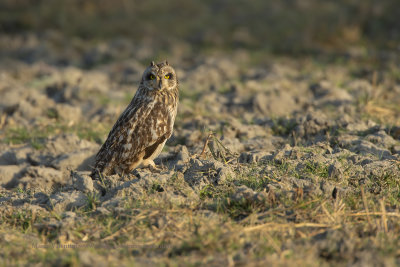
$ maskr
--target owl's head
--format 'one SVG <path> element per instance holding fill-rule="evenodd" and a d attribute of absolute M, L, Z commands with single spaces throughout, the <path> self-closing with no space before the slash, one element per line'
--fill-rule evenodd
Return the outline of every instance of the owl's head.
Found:
<path fill-rule="evenodd" d="M 146 68 L 143 74 L 141 83 L 146 89 L 151 90 L 171 90 L 176 88 L 178 83 L 176 73 L 172 66 L 171 67 L 167 61 L 156 64 L 151 62 L 150 66 Z"/>

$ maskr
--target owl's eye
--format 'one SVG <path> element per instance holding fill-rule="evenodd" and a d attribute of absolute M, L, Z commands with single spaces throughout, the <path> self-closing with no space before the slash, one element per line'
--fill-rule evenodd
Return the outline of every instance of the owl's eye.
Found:
<path fill-rule="evenodd" d="M 154 80 L 155 79 L 155 75 L 151 74 L 147 77 L 151 80 Z"/>
<path fill-rule="evenodd" d="M 163 77 L 166 79 L 170 79 L 171 77 L 171 75 L 169 74 L 167 74 Z"/>

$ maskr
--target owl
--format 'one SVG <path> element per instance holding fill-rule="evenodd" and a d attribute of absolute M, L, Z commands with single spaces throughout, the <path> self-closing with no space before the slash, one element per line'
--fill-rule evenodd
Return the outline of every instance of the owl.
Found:
<path fill-rule="evenodd" d="M 177 107 L 179 99 L 178 82 L 177 76 L 174 68 L 166 61 L 156 64 L 153 61 L 145 70 L 142 77 L 137 91 L 130 103 L 120 116 L 111 130 L 105 142 L 100 149 L 95 158 L 95 164 L 91 175 L 93 179 L 99 175 L 126 174 L 138 167 L 145 167 L 156 168 L 153 160 L 160 154 L 167 140 L 171 136 L 177 111 Z"/>

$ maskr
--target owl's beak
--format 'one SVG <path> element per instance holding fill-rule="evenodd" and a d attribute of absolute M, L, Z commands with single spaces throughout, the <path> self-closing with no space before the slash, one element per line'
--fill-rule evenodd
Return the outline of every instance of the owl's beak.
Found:
<path fill-rule="evenodd" d="M 162 79 L 159 79 L 158 82 L 158 89 L 161 90 L 163 86 L 162 81 Z"/>

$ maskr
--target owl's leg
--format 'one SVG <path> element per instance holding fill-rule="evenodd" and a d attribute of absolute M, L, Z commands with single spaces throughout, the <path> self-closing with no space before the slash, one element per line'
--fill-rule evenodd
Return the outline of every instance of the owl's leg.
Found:
<path fill-rule="evenodd" d="M 142 166 L 145 167 L 150 167 L 150 166 L 154 168 L 156 168 L 156 166 L 153 160 L 150 159 L 146 159 L 142 161 Z"/>
<path fill-rule="evenodd" d="M 150 159 L 145 159 L 147 160 L 143 160 L 142 165 L 143 168 L 148 168 L 150 171 L 160 173 L 162 170 L 163 169 L 155 165 L 154 161 Z"/>
<path fill-rule="evenodd" d="M 144 152 L 141 153 L 134 158 L 132 160 L 129 166 L 125 171 L 127 172 L 125 173 L 128 173 L 132 171 L 141 165 L 142 165 L 143 161 Z"/>
<path fill-rule="evenodd" d="M 167 138 L 163 137 L 158 142 L 151 146 L 145 149 L 146 154 L 144 156 L 141 166 L 144 167 L 148 168 L 153 172 L 161 172 L 162 170 L 163 169 L 155 165 L 154 160 L 160 153 L 165 144 Z"/>

